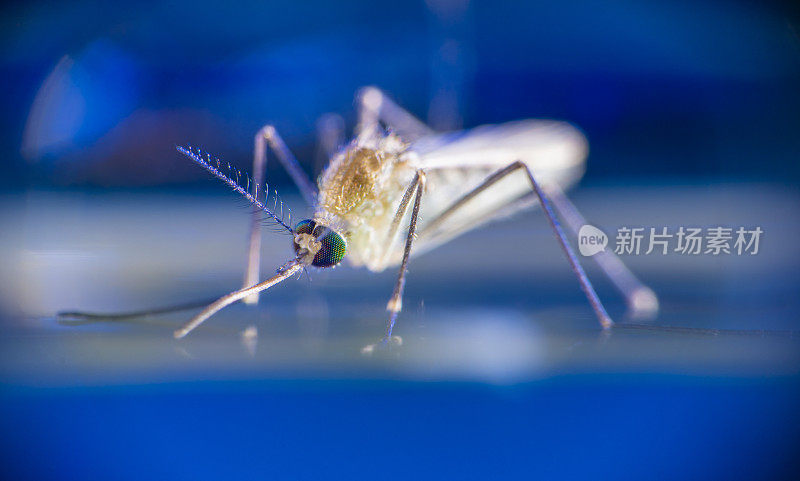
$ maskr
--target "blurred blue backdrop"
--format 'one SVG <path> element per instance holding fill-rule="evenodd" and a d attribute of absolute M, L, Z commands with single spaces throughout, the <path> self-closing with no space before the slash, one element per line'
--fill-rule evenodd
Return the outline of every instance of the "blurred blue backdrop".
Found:
<path fill-rule="evenodd" d="M 376 84 L 416 115 L 443 129 L 534 117 L 558 118 L 576 123 L 590 139 L 587 183 L 708 182 L 763 182 L 796 192 L 800 173 L 800 10 L 796 3 L 710 0 L 498 1 L 435 0 L 404 2 L 355 0 L 286 2 L 185 0 L 117 3 L 78 0 L 5 2 L 0 20 L 0 112 L 1 191 L 37 190 L 223 189 L 174 151 L 175 144 L 195 144 L 249 171 L 253 135 L 265 122 L 274 123 L 309 173 L 315 164 L 316 122 L 326 112 L 339 112 L 352 129 L 354 93 L 360 86 Z M 324 381 L 260 379 L 161 383 L 157 377 L 141 384 L 84 387 L 78 382 L 42 387 L 35 376 L 17 384 L 0 374 L 0 477 L 7 479 L 235 479 L 408 478 L 679 479 L 792 479 L 798 472 L 798 375 L 696 377 L 676 375 L 580 375 L 508 386 L 461 382 Z M 272 186 L 289 180 L 274 162 L 267 173 Z M 797 325 L 795 300 L 787 303 L 787 323 Z"/>
<path fill-rule="evenodd" d="M 352 127 L 353 95 L 358 87 L 372 83 L 383 88 L 414 113 L 442 128 L 535 117 L 571 120 L 587 132 L 592 150 L 588 180 L 663 176 L 797 181 L 800 141 L 800 62 L 796 5 L 770 2 L 728 1 L 574 1 L 557 2 L 432 0 L 411 2 L 320 1 L 294 2 L 201 2 L 179 1 L 114 5 L 103 2 L 24 2 L 4 5 L 0 66 L 4 80 L 0 147 L 7 164 L 1 182 L 7 188 L 31 186 L 138 186 L 193 183 L 206 178 L 173 151 L 176 143 L 198 144 L 232 162 L 247 165 L 254 132 L 266 122 L 273 122 L 310 171 L 313 162 L 315 121 L 327 111 L 344 114 Z M 269 173 L 274 183 L 286 180 L 276 168 Z"/>

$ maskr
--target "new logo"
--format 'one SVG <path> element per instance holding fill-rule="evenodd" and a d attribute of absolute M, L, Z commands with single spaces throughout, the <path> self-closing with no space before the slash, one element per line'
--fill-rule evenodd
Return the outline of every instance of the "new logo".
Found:
<path fill-rule="evenodd" d="M 596 254 L 599 252 L 604 251 L 608 243 L 608 238 L 606 234 L 596 227 L 587 224 L 582 226 L 579 231 L 578 240 L 578 244 L 581 255 L 588 257 Z"/>

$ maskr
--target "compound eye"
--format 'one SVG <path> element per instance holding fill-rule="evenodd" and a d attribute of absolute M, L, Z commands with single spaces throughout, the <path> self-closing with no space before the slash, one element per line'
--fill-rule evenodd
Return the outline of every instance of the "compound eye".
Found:
<path fill-rule="evenodd" d="M 317 224 L 313 220 L 309 219 L 300 221 L 296 224 L 295 229 L 295 234 L 312 234 Z"/>
<path fill-rule="evenodd" d="M 334 266 L 340 263 L 346 254 L 346 243 L 342 236 L 332 230 L 319 240 L 322 245 L 313 260 L 312 265 L 318 267 L 329 267 Z"/>

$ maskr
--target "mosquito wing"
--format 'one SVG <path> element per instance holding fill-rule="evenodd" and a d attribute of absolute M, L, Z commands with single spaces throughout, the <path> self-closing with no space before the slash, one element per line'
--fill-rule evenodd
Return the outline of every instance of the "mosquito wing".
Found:
<path fill-rule="evenodd" d="M 517 171 L 507 176 L 453 212 L 443 222 L 437 222 L 437 218 L 460 198 L 482 184 L 490 174 L 518 160 L 527 164 L 541 184 L 556 183 L 565 190 L 577 182 L 584 173 L 588 144 L 583 134 L 569 123 L 547 120 L 524 120 L 504 124 L 480 126 L 469 130 L 423 137 L 412 144 L 411 148 L 416 154 L 413 167 L 426 170 L 427 185 L 424 193 L 413 254 L 421 254 L 467 231 L 492 221 L 510 216 L 523 209 L 537 205 L 525 172 Z M 389 265 L 400 262 L 403 242 L 393 242 L 387 259 Z"/>
<path fill-rule="evenodd" d="M 548 175 L 577 169 L 582 172 L 588 148 L 587 142 L 583 134 L 569 123 L 549 120 L 522 120 L 501 124 L 480 126 L 472 129 L 423 137 L 412 144 L 412 148 L 421 158 L 421 167 L 427 170 L 443 169 L 484 168 L 495 170 L 517 160 L 521 160 L 525 162 L 540 175 Z"/>

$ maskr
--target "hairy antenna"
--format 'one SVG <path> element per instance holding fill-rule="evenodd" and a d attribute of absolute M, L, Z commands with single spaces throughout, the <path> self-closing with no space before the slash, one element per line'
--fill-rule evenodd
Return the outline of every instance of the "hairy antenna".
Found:
<path fill-rule="evenodd" d="M 220 163 L 219 159 L 213 158 L 209 155 L 204 153 L 199 149 L 189 147 L 176 146 L 177 150 L 185 155 L 216 177 L 224 182 L 230 187 L 248 200 L 253 205 L 267 214 L 271 220 L 288 231 L 290 234 L 294 234 L 293 229 L 283 220 L 283 201 L 280 202 L 281 211 L 281 215 L 276 214 L 278 200 L 276 194 L 276 209 L 270 209 L 265 205 L 267 201 L 266 195 L 263 204 L 258 198 L 258 194 L 252 195 L 249 190 L 242 187 L 239 181 L 242 172 L 236 170 L 236 181 L 230 176 L 220 170 Z M 232 173 L 232 169 L 228 163 L 228 171 Z M 250 180 L 247 175 L 247 185 L 250 186 Z M 268 195 L 268 189 L 264 189 Z"/>

